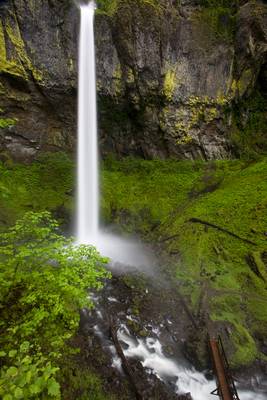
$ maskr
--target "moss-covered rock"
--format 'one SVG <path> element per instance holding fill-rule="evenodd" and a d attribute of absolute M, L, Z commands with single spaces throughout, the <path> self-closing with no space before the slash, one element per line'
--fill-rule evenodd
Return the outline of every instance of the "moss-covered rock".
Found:
<path fill-rule="evenodd" d="M 38 211 L 45 210 L 51 210 L 64 224 L 69 223 L 73 212 L 73 162 L 64 153 L 57 153 L 53 154 L 47 154 L 40 157 L 32 165 L 23 165 L 14 163 L 8 158 L 0 164 L 0 186 L 1 190 L 0 197 L 0 225 L 8 225 L 12 224 L 28 210 Z"/>
<path fill-rule="evenodd" d="M 256 162 L 231 161 L 208 163 L 198 163 L 167 161 L 148 161 L 128 159 L 120 162 L 110 160 L 105 163 L 102 187 L 104 194 L 102 201 L 103 216 L 106 222 L 114 222 L 124 231 L 138 232 L 147 240 L 157 242 L 161 253 L 167 257 L 172 276 L 179 281 L 179 288 L 186 299 L 193 315 L 201 319 L 206 331 L 220 333 L 224 338 L 232 366 L 248 365 L 256 359 L 265 357 L 261 351 L 260 342 L 264 337 L 267 326 L 267 307 L 266 262 L 263 255 L 266 250 L 266 238 L 267 226 L 266 211 L 267 187 L 265 177 L 267 170 L 266 158 Z M 205 361 L 204 341 L 197 340 L 195 349 L 201 362 Z"/>
<path fill-rule="evenodd" d="M 266 154 L 267 148 L 267 98 L 264 93 L 260 89 L 259 85 L 256 91 L 255 89 L 249 96 L 244 99 L 235 107 L 233 115 L 233 122 L 230 135 L 231 135 L 231 139 L 234 145 L 235 151 L 238 156 L 243 158 L 250 159 L 256 158 L 259 154 L 263 155 Z"/>

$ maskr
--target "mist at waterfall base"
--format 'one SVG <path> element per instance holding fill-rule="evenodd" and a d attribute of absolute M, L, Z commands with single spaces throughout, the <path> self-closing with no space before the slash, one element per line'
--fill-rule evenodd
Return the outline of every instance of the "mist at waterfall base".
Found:
<path fill-rule="evenodd" d="M 77 243 L 82 244 L 90 244 L 95 246 L 103 256 L 108 256 L 114 263 L 118 262 L 125 267 L 130 265 L 141 268 L 144 273 L 152 270 L 151 255 L 146 252 L 145 248 L 134 240 L 130 240 L 101 231 L 99 224 L 99 201 L 97 119 L 95 54 L 94 39 L 94 17 L 95 3 L 91 3 L 80 5 L 81 19 L 79 51 L 79 85 L 78 108 L 78 160 L 77 227 Z M 192 367 L 184 367 L 182 359 L 178 362 L 167 357 L 163 354 L 159 338 L 153 338 L 139 339 L 132 337 L 126 327 L 121 327 L 118 335 L 120 340 L 128 346 L 124 353 L 128 357 L 136 357 L 142 362 L 143 366 L 148 368 L 162 380 L 175 379 L 175 385 L 177 392 L 191 392 L 194 400 L 205 400 L 214 398 L 210 393 L 216 386 L 215 381 L 208 381 L 203 374 L 198 372 Z M 248 392 L 242 392 L 241 400 L 265 400 L 261 395 Z"/>

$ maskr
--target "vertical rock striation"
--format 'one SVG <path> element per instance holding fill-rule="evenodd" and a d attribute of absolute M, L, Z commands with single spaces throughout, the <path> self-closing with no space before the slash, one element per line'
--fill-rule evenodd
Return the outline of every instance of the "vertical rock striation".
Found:
<path fill-rule="evenodd" d="M 131 0 L 106 2 L 102 0 L 96 18 L 97 80 L 101 148 L 102 154 L 137 155 L 147 158 L 166 157 L 214 159 L 231 157 L 240 154 L 240 133 L 245 129 L 252 109 L 246 101 L 259 92 L 263 103 L 266 99 L 267 27 L 267 4 L 259 0 L 238 2 L 221 0 L 215 8 L 211 0 L 184 0 L 179 2 L 172 0 Z M 79 10 L 73 1 L 51 0 L 24 1 L 20 0 L 1 0 L 0 5 L 0 108 L 0 145 L 5 158 L 11 153 L 14 158 L 31 159 L 39 151 L 58 149 L 74 150 L 76 134 L 77 40 L 79 25 Z M 262 128 L 255 146 L 261 149 L 262 135 L 266 134 Z M 263 125 L 266 120 L 266 101 L 262 107 Z"/>

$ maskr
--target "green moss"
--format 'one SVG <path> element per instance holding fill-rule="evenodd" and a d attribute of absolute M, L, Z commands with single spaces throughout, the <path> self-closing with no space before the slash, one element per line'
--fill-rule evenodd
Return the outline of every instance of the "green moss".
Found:
<path fill-rule="evenodd" d="M 186 101 L 184 105 L 184 111 L 182 108 L 178 109 L 175 115 L 176 122 L 174 128 L 170 133 L 176 140 L 176 145 L 184 145 L 193 142 L 192 131 L 205 123 L 208 124 L 219 118 L 227 107 L 230 101 L 230 97 L 219 94 L 215 99 L 207 96 L 190 96 Z M 173 109 L 166 107 L 162 109 L 163 129 L 167 119 L 173 118 Z"/>
<path fill-rule="evenodd" d="M 100 377 L 95 373 L 88 368 L 84 366 L 82 369 L 79 365 L 75 366 L 73 363 L 74 362 L 64 365 L 61 374 L 63 379 L 62 384 L 62 394 L 63 398 L 69 399 L 84 400 L 115 400 L 118 398 L 106 392 L 103 387 L 103 383 Z"/>
<path fill-rule="evenodd" d="M 182 145 L 190 143 L 193 140 L 190 134 L 190 131 L 192 127 L 191 123 L 187 124 L 183 122 L 177 122 L 175 125 L 176 132 L 176 136 L 178 137 L 176 141 L 177 145 Z"/>
<path fill-rule="evenodd" d="M 199 162 L 126 160 L 120 161 L 106 160 L 102 184 L 104 195 L 102 202 L 103 217 L 109 222 L 115 222 L 124 230 L 138 232 L 148 240 L 160 242 L 162 250 L 168 254 L 176 254 L 170 267 L 179 282 L 180 291 L 188 301 L 188 305 L 195 314 L 199 312 L 201 293 L 205 293 L 204 311 L 214 323 L 226 323 L 233 327 L 232 343 L 234 350 L 232 356 L 232 365 L 248 364 L 261 355 L 257 349 L 257 337 L 263 337 L 267 329 L 266 297 L 267 283 L 252 270 L 246 261 L 248 254 L 253 253 L 259 270 L 265 272 L 261 255 L 266 247 L 267 215 L 267 183 L 264 177 L 267 173 L 267 158 L 255 162 L 235 161 L 220 161 L 209 163 Z M 214 228 L 190 222 L 190 218 L 197 218 L 217 225 L 238 235 L 241 240 Z M 240 351 L 242 342 L 246 342 L 247 350 Z M 255 245 L 242 240 L 242 238 L 252 241 Z"/>
<path fill-rule="evenodd" d="M 186 299 L 189 307 L 194 313 L 207 312 L 213 324 L 226 324 L 232 328 L 232 348 L 231 361 L 234 366 L 248 364 L 261 355 L 257 347 L 257 338 L 263 338 L 267 329 L 266 270 L 262 255 L 266 249 L 267 215 L 267 183 L 265 177 L 267 173 L 267 158 L 263 158 L 255 162 L 240 160 L 205 163 L 203 162 L 126 159 L 119 161 L 110 158 L 105 161 L 102 167 L 102 217 L 106 223 L 114 223 L 125 232 L 137 232 L 147 240 L 159 243 L 163 254 L 167 254 L 170 264 L 165 266 L 179 282 L 180 291 Z M 27 209 L 40 210 L 47 209 L 56 211 L 60 208 L 70 213 L 73 202 L 71 194 L 73 187 L 73 163 L 66 155 L 59 153 L 46 155 L 30 166 L 12 164 L 0 166 L 0 220 L 10 224 Z M 191 222 L 190 218 L 197 218 L 219 226 L 240 236 L 237 238 L 214 228 Z M 132 286 L 134 292 L 144 291 L 145 281 L 138 278 L 138 287 L 134 278 L 127 276 L 125 282 Z M 252 255 L 257 265 L 259 274 L 252 269 L 247 260 L 248 255 Z M 141 296 L 135 296 L 134 312 L 138 314 L 140 307 L 138 300 Z M 200 310 L 200 299 L 203 292 L 205 300 Z M 241 239 L 252 241 L 254 245 Z"/>
<path fill-rule="evenodd" d="M 247 159 L 252 158 L 252 159 L 261 155 L 267 154 L 267 99 L 257 90 L 251 94 L 249 98 L 240 101 L 234 109 L 233 116 L 233 122 L 230 137 L 238 155 L 239 156 Z M 247 119 L 242 118 L 245 114 Z"/>
<path fill-rule="evenodd" d="M 252 328 L 248 328 L 245 314 L 242 310 L 246 303 L 243 298 L 241 291 L 239 295 L 234 294 L 223 295 L 215 297 L 212 301 L 212 308 L 213 312 L 212 317 L 213 321 L 218 321 L 227 322 L 232 327 L 230 328 L 231 334 L 231 341 L 233 346 L 233 350 L 229 360 L 232 367 L 239 367 L 243 365 L 247 365 L 253 362 L 259 354 L 255 340 L 248 331 Z"/>
<path fill-rule="evenodd" d="M 113 77 L 114 87 L 115 95 L 118 96 L 121 94 L 123 86 L 122 77 L 121 65 L 119 63 L 116 67 L 115 71 L 113 73 Z"/>
<path fill-rule="evenodd" d="M 6 47 L 4 34 L 2 22 L 0 20 L 0 59 L 2 63 L 4 59 L 5 61 L 6 59 Z"/>
<path fill-rule="evenodd" d="M 97 9 L 96 13 L 99 14 L 105 14 L 111 17 L 113 17 L 122 5 L 123 8 L 127 4 L 135 7 L 138 6 L 146 6 L 153 7 L 154 11 L 160 12 L 162 8 L 160 0 L 97 0 L 98 9 Z"/>
<path fill-rule="evenodd" d="M 99 14 L 104 13 L 110 16 L 113 16 L 117 10 L 120 0 L 97 0 L 98 10 L 97 8 L 97 13 Z"/>
<path fill-rule="evenodd" d="M 129 231 L 150 231 L 151 226 L 161 222 L 172 211 L 176 204 L 183 201 L 191 187 L 193 180 L 200 175 L 197 167 L 198 163 L 194 164 L 172 161 L 166 162 L 158 160 L 156 161 L 151 161 L 131 159 L 126 159 L 122 162 L 118 162 L 111 160 L 106 160 L 103 175 L 102 186 L 103 190 L 102 205 L 103 215 L 106 221 L 111 222 L 116 222 Z"/>
<path fill-rule="evenodd" d="M 206 45 L 210 43 L 214 43 L 214 41 L 223 40 L 227 42 L 231 42 L 233 41 L 236 29 L 236 20 L 235 15 L 237 3 L 236 1 L 226 1 L 202 0 L 202 8 L 196 12 L 193 18 L 198 24 L 198 29 L 200 34 L 199 39 L 203 39 L 206 40 Z"/>
<path fill-rule="evenodd" d="M 12 75 L 19 76 L 21 76 L 25 78 L 27 77 L 24 69 L 20 62 L 17 62 L 19 61 L 14 59 L 10 60 L 7 60 L 6 47 L 4 31 L 2 21 L 0 21 L 0 71 L 3 71 Z"/>
<path fill-rule="evenodd" d="M 19 27 L 15 18 L 10 18 L 5 21 L 5 26 L 0 20 L 0 71 L 3 71 L 12 75 L 22 77 L 26 80 L 28 79 L 28 72 L 30 71 L 36 81 L 42 81 L 43 79 L 42 73 L 34 67 L 28 56 L 26 52 L 25 45 L 20 33 Z M 6 46 L 4 30 L 14 48 L 13 56 L 9 59 L 7 59 Z"/>
<path fill-rule="evenodd" d="M 5 118 L 0 118 L 0 129 L 6 128 L 12 126 L 13 126 L 17 123 L 17 119 Z"/>
<path fill-rule="evenodd" d="M 131 84 L 135 82 L 135 78 L 133 69 L 131 68 L 128 69 L 127 79 L 127 83 Z"/>
<path fill-rule="evenodd" d="M 250 68 L 243 71 L 243 72 L 240 78 L 237 82 L 237 86 L 240 98 L 241 97 L 245 94 L 245 93 L 249 86 L 252 86 L 254 79 L 254 73 Z"/>
<path fill-rule="evenodd" d="M 30 165 L 10 164 L 6 165 L 2 163 L 0 165 L 0 185 L 1 189 L 0 196 L 0 223 L 11 224 L 25 213 L 25 211 L 32 210 L 36 211 L 47 210 L 53 211 L 59 213 L 59 216 L 65 217 L 70 214 L 73 208 L 73 198 L 71 194 L 73 189 L 73 162 L 63 153 L 54 153 L 41 156 L 37 161 Z"/>
<path fill-rule="evenodd" d="M 235 347 L 235 352 L 232 356 L 230 361 L 231 361 L 233 367 L 239 367 L 243 365 L 248 365 L 253 362 L 256 358 L 258 353 L 257 347 L 255 341 L 249 333 L 247 329 L 243 326 L 239 324 L 234 324 L 234 330 L 231 336 L 233 343 Z"/>
<path fill-rule="evenodd" d="M 27 72 L 30 70 L 35 80 L 39 81 L 43 81 L 43 76 L 41 71 L 34 68 L 31 61 L 28 56 L 26 50 L 24 42 L 21 36 L 20 30 L 18 25 L 17 23 L 12 26 L 10 25 L 12 24 L 7 23 L 6 27 L 6 31 L 16 51 L 22 66 L 25 71 L 25 76 L 27 79 Z"/>
<path fill-rule="evenodd" d="M 171 69 L 167 71 L 165 75 L 163 87 L 163 92 L 167 100 L 171 101 L 173 98 L 174 93 L 176 86 L 176 73 L 175 69 Z"/>

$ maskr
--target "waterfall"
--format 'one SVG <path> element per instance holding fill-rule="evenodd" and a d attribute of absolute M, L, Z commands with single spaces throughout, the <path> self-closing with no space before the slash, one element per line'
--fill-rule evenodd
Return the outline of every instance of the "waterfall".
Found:
<path fill-rule="evenodd" d="M 79 52 L 79 85 L 78 108 L 78 199 L 77 222 L 77 237 L 78 243 L 95 243 L 98 235 L 99 223 L 98 174 L 98 158 L 97 135 L 97 121 L 96 88 L 95 56 L 94 39 L 94 13 L 95 5 L 93 1 L 88 4 L 80 6 L 81 18 Z"/>
<path fill-rule="evenodd" d="M 77 244 L 90 244 L 96 246 L 100 253 L 110 258 L 110 260 L 131 265 L 141 266 L 144 271 L 144 266 L 150 264 L 150 257 L 148 257 L 141 245 L 132 240 L 122 238 L 99 229 L 99 219 L 98 151 L 97 128 L 96 84 L 95 52 L 94 37 L 94 20 L 95 4 L 92 0 L 89 4 L 84 4 L 80 5 L 81 22 L 80 27 L 79 60 L 78 132 L 78 163 L 77 184 L 78 188 L 77 192 L 76 231 Z"/>

